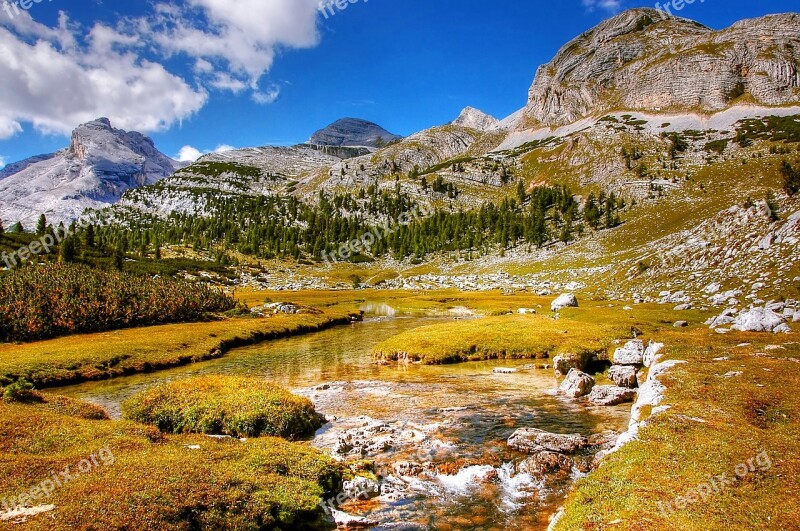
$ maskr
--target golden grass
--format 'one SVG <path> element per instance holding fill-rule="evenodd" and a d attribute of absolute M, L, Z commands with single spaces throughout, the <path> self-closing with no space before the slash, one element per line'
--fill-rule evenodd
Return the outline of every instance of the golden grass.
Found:
<path fill-rule="evenodd" d="M 333 310 L 318 314 L 282 315 L 266 318 L 239 318 L 200 323 L 170 325 L 75 336 L 21 345 L 6 344 L 0 345 L 0 384 L 24 378 L 34 383 L 37 388 L 61 386 L 85 381 L 105 379 L 137 373 L 154 371 L 220 357 L 232 348 L 271 339 L 321 330 L 328 327 L 349 322 L 352 312 Z"/>
<path fill-rule="evenodd" d="M 68 468 L 74 474 L 82 460 L 94 458 L 97 466 L 52 490 L 51 496 L 32 499 L 28 505 L 53 504 L 56 510 L 27 519 L 25 524 L 12 527 L 29 530 L 105 529 L 287 529 L 320 528 L 322 515 L 320 500 L 341 490 L 342 466 L 307 445 L 269 437 L 240 441 L 236 439 L 217 440 L 198 435 L 162 435 L 155 428 L 127 421 L 89 420 L 50 410 L 40 405 L 0 402 L 0 467 L 9 473 L 0 474 L 0 499 L 11 500 Z"/>
<path fill-rule="evenodd" d="M 800 492 L 800 397 L 799 346 L 796 334 L 785 336 L 737 333 L 721 336 L 702 328 L 685 331 L 665 331 L 657 337 L 667 344 L 666 357 L 690 362 L 675 368 L 661 380 L 668 386 L 665 402 L 673 407 L 653 420 L 640 434 L 640 439 L 605 459 L 601 467 L 578 483 L 566 502 L 566 517 L 556 526 L 558 530 L 630 529 L 663 530 L 796 529 L 800 518 L 800 505 L 795 497 L 786 494 Z M 711 479 L 724 474 L 735 481 L 702 497 Z M 737 470 L 748 463 L 752 465 L 743 477 L 737 479 Z M 695 497 L 695 502 L 684 505 L 680 498 Z M 713 361 L 725 357 L 730 360 Z"/>
<path fill-rule="evenodd" d="M 430 325 L 404 332 L 377 345 L 373 351 L 373 357 L 378 360 L 393 361 L 403 358 L 428 364 L 436 364 L 493 359 L 511 359 L 550 358 L 560 354 L 580 356 L 588 354 L 605 354 L 616 339 L 626 336 L 631 331 L 622 326 L 581 323 L 567 319 L 555 320 L 549 317 L 534 315 L 510 315 Z"/>
<path fill-rule="evenodd" d="M 313 435 L 316 430 L 324 424 L 324 418 L 316 412 L 310 400 L 292 394 L 284 389 L 261 378 L 224 376 L 205 376 L 180 380 L 149 389 L 127 400 L 123 405 L 124 418 L 154 425 L 163 433 L 189 433 L 222 434 L 237 437 L 256 437 L 266 435 L 293 439 Z"/>

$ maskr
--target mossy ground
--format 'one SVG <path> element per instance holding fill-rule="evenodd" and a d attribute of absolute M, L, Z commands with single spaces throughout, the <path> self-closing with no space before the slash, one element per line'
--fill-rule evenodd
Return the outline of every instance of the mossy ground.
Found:
<path fill-rule="evenodd" d="M 72 403 L 57 407 L 34 403 L 0 402 L 0 466 L 5 473 L 0 474 L 0 499 L 16 498 L 69 467 L 75 478 L 55 488 L 49 496 L 38 498 L 28 505 L 53 504 L 55 510 L 32 517 L 18 526 L 2 521 L 2 526 L 30 530 L 95 529 L 295 529 L 322 528 L 320 500 L 341 488 L 342 467 L 316 450 L 304 444 L 268 437 L 240 441 L 236 439 L 217 440 L 199 435 L 163 435 L 156 428 L 128 421 L 90 420 L 75 414 L 76 405 Z M 77 474 L 79 464 L 93 455 L 97 464 L 85 473 Z"/>
<path fill-rule="evenodd" d="M 566 503 L 566 517 L 557 525 L 556 530 L 597 530 L 601 529 L 662 530 L 796 529 L 800 518 L 800 505 L 791 493 L 800 492 L 800 414 L 800 398 L 796 392 L 800 383 L 798 334 L 774 336 L 763 334 L 732 333 L 722 336 L 699 326 L 688 330 L 661 331 L 657 339 L 666 343 L 665 357 L 689 362 L 673 369 L 661 379 L 668 387 L 665 401 L 672 409 L 653 418 L 640 434 L 640 438 L 606 459 L 598 470 L 578 482 Z M 724 474 L 732 483 L 716 489 L 722 480 L 710 481 Z M 740 478 L 736 475 L 743 470 L 742 465 L 748 465 L 748 472 Z M 692 503 L 683 502 L 690 497 L 696 500 Z M 706 485 L 714 490 L 708 495 Z"/>
<path fill-rule="evenodd" d="M 349 321 L 349 312 L 334 310 L 318 314 L 282 315 L 266 318 L 239 318 L 200 323 L 159 326 L 74 336 L 20 345 L 0 344 L 0 383 L 8 383 L 23 378 L 35 384 L 37 388 L 52 387 L 168 368 L 219 357 L 231 348 L 270 339 L 319 330 Z"/>
<path fill-rule="evenodd" d="M 325 421 L 315 410 L 310 400 L 292 394 L 278 386 L 259 378 L 249 378 L 225 376 L 206 376 L 180 380 L 152 388 L 131 398 L 123 404 L 124 418 L 157 426 L 160 431 L 167 433 L 191 433 L 222 434 L 237 437 L 254 437 L 266 435 L 288 438 L 311 436 Z"/>

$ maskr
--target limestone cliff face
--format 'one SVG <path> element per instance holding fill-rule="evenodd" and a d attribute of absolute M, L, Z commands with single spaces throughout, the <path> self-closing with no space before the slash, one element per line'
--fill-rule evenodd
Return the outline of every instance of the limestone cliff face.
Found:
<path fill-rule="evenodd" d="M 565 45 L 550 62 L 540 67 L 530 91 L 522 127 L 568 124 L 587 116 L 617 109 L 657 111 L 719 111 L 729 106 L 736 100 L 765 105 L 781 105 L 800 102 L 800 14 L 773 15 L 739 22 L 724 30 L 715 31 L 693 21 L 667 16 L 653 9 L 634 9 L 609 19 Z"/>

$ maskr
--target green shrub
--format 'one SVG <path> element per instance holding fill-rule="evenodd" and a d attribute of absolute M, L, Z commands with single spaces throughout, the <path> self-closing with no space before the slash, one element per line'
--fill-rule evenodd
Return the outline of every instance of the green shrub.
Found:
<path fill-rule="evenodd" d="M 86 266 L 66 263 L 19 268 L 0 277 L 0 341 L 27 341 L 45 339 L 69 334 L 97 332 L 134 326 L 153 325 L 201 320 L 210 312 L 224 312 L 236 306 L 233 298 L 218 290 L 205 285 L 165 278 L 156 278 L 111 270 L 93 269 Z"/>

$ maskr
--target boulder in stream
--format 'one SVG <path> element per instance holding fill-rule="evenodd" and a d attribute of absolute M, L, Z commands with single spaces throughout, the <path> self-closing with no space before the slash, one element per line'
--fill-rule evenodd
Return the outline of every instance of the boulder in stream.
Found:
<path fill-rule="evenodd" d="M 548 432 L 534 428 L 520 428 L 515 431 L 508 440 L 508 444 L 511 448 L 525 453 L 534 454 L 542 452 L 554 452 L 567 455 L 573 454 L 584 447 L 588 446 L 588 439 L 578 434 L 557 434 Z"/>
<path fill-rule="evenodd" d="M 607 385 L 605 386 L 595 386 L 588 397 L 589 401 L 596 405 L 607 406 L 611 406 L 633 401 L 636 395 L 636 389 Z"/>
<path fill-rule="evenodd" d="M 588 395 L 595 384 L 595 380 L 589 375 L 579 370 L 573 368 L 569 372 L 566 378 L 561 384 L 559 388 L 560 392 L 571 398 L 576 398 Z"/>

